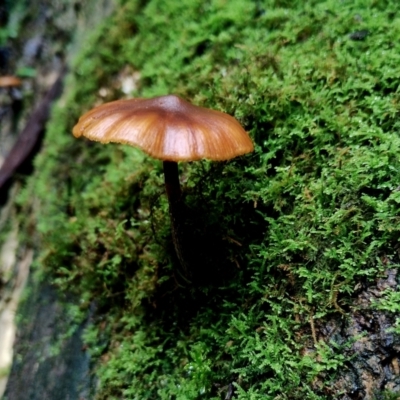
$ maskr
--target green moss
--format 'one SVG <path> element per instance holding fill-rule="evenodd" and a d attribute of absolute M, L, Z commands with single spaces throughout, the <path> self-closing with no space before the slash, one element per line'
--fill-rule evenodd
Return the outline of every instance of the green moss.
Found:
<path fill-rule="evenodd" d="M 122 1 L 115 14 L 84 42 L 68 79 L 66 95 L 55 110 L 43 150 L 36 163 L 37 171 L 20 200 L 27 208 L 34 197 L 38 203 L 37 225 L 42 237 L 40 266 L 62 290 L 71 290 L 83 298 L 83 306 L 95 301 L 105 316 L 87 335 L 89 348 L 98 359 L 99 399 L 223 399 L 233 384 L 236 399 L 323 399 L 323 390 L 312 385 L 321 372 L 329 372 L 332 377 L 345 360 L 339 343 L 313 343 L 309 320 L 320 320 L 349 309 L 357 282 L 373 279 L 384 270 L 381 255 L 396 263 L 399 234 L 399 212 L 400 160 L 398 71 L 400 48 L 397 3 L 388 1 L 320 1 L 302 2 L 237 0 L 233 1 L 127 1 Z M 204 265 L 204 278 L 199 286 L 181 284 L 171 241 L 160 163 L 124 146 L 104 146 L 73 138 L 69 132 L 79 116 L 101 99 L 99 88 L 108 88 L 107 101 L 121 96 L 120 76 L 127 67 L 140 73 L 140 82 L 131 95 L 148 96 L 175 93 L 202 105 L 229 112 L 240 120 L 257 143 L 255 153 L 226 163 L 201 162 L 182 165 L 186 202 L 194 215 L 200 215 L 205 228 L 221 246 L 210 265 Z M 369 32 L 364 40 L 351 40 L 350 33 L 364 29 Z"/>

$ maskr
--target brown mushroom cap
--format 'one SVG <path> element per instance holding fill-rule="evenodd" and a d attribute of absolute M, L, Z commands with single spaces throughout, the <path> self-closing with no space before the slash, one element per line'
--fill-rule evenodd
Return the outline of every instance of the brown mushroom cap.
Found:
<path fill-rule="evenodd" d="M 22 82 L 21 81 L 20 79 L 14 76 L 1 76 L 0 79 L 0 87 L 11 87 L 20 86 Z"/>
<path fill-rule="evenodd" d="M 201 159 L 220 160 L 226 160 L 253 151 L 253 143 L 248 135 L 235 118 L 225 113 L 192 105 L 188 102 L 174 95 L 169 95 L 148 99 L 140 99 L 120 100 L 104 104 L 91 110 L 82 116 L 73 130 L 73 135 L 77 137 L 84 136 L 90 139 L 104 143 L 113 142 L 134 145 L 155 158 L 171 161 L 192 161 Z"/>

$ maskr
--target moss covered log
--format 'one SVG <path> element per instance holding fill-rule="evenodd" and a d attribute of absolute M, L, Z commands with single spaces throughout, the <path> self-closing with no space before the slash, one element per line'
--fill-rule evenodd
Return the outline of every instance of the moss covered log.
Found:
<path fill-rule="evenodd" d="M 69 90 L 54 111 L 41 154 L 36 161 L 36 171 L 18 200 L 23 210 L 35 209 L 35 224 L 41 236 L 37 268 L 61 290 L 80 296 L 82 310 L 94 303 L 100 313 L 86 335 L 87 347 L 95 362 L 100 383 L 97 399 L 278 399 L 384 398 L 399 390 L 398 349 L 400 327 L 394 318 L 400 307 L 396 278 L 398 268 L 400 181 L 400 16 L 397 1 L 381 1 L 187 0 L 120 0 L 114 14 L 86 39 L 71 66 L 66 86 Z M 181 166 L 183 194 L 194 233 L 206 250 L 192 265 L 199 282 L 191 285 L 182 276 L 173 250 L 161 164 L 135 149 L 74 140 L 70 131 L 80 115 L 97 104 L 125 97 L 148 97 L 173 93 L 198 104 L 234 115 L 252 136 L 257 150 L 252 154 L 224 163 L 204 161 Z M 358 331 L 343 333 L 355 316 L 375 318 L 376 312 L 385 317 L 393 339 L 387 354 L 376 362 L 389 378 L 381 384 L 379 373 L 365 368 L 372 384 L 367 388 L 352 359 L 360 353 L 361 339 L 372 335 L 374 328 L 360 322 Z M 367 354 L 362 362 L 372 364 Z"/>

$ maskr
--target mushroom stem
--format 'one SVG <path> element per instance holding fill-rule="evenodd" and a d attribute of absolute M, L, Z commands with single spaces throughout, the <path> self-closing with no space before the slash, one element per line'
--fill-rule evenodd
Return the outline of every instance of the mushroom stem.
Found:
<path fill-rule="evenodd" d="M 178 163 L 173 161 L 163 161 L 165 184 L 169 205 L 169 212 L 171 223 L 172 233 L 172 237 L 176 253 L 179 261 L 184 271 L 185 277 L 187 280 L 189 273 L 188 264 L 184 255 L 184 247 L 183 243 L 184 237 L 184 222 L 185 207 L 182 196 L 179 178 Z"/>
<path fill-rule="evenodd" d="M 170 207 L 170 213 L 171 211 L 171 206 L 174 207 L 181 202 L 181 190 L 180 186 L 178 166 L 177 162 L 171 161 L 163 161 L 163 165 L 165 181 L 166 190 Z"/>

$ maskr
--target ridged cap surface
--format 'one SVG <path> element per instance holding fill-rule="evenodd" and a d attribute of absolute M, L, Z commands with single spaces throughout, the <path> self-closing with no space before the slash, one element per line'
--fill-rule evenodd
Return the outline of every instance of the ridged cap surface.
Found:
<path fill-rule="evenodd" d="M 226 160 L 255 150 L 249 136 L 236 119 L 227 114 L 217 111 L 196 106 L 174 95 L 169 95 L 148 99 L 140 99 L 120 100 L 104 104 L 93 109 L 83 115 L 73 129 L 73 135 L 77 137 L 84 136 L 89 139 L 104 143 L 113 142 L 127 144 L 138 147 L 155 158 L 171 161 L 192 161 L 201 159 L 220 160 Z"/>

